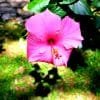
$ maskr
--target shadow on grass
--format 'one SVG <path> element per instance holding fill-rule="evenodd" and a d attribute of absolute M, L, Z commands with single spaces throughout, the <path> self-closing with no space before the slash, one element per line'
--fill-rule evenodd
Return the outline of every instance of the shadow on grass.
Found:
<path fill-rule="evenodd" d="M 36 85 L 37 84 L 38 84 L 35 90 L 35 94 L 36 96 L 40 96 L 44 97 L 48 95 L 51 91 L 51 88 L 50 87 L 56 84 L 58 79 L 60 79 L 60 77 L 57 72 L 57 68 L 54 68 L 48 71 L 48 74 L 44 76 L 43 73 L 40 72 L 41 69 L 40 68 L 38 64 L 36 64 L 32 67 L 36 68 L 30 73 L 31 76 L 35 78 Z"/>

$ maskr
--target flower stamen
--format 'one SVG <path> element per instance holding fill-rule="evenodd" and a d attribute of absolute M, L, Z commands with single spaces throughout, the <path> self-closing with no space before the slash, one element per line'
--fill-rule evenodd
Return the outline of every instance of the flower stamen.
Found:
<path fill-rule="evenodd" d="M 53 48 L 52 51 L 52 53 L 55 58 L 55 59 L 59 59 L 63 56 L 59 55 L 59 54 L 57 49 Z"/>

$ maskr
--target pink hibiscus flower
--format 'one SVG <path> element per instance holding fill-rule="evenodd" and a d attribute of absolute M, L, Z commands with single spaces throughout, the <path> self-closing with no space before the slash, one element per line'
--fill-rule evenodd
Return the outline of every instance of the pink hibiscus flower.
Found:
<path fill-rule="evenodd" d="M 48 10 L 47 10 L 43 12 L 35 15 L 26 20 L 25 26 L 28 32 L 27 41 L 27 56 L 29 61 L 32 62 L 40 61 L 41 62 L 46 62 L 54 64 L 56 66 L 60 66 L 62 65 L 67 66 L 67 63 L 70 55 L 73 48 L 77 48 L 80 45 L 83 38 L 81 35 L 79 23 L 76 22 L 72 19 L 68 17 L 65 17 L 65 18 L 61 20 L 61 18 L 57 15 L 56 15 Z"/>

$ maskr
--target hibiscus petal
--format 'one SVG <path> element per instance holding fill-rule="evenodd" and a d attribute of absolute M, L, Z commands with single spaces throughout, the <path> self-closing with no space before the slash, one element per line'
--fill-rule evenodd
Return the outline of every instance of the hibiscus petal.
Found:
<path fill-rule="evenodd" d="M 79 23 L 74 21 L 74 20 L 69 17 L 65 17 L 62 21 L 62 35 L 61 33 L 62 36 L 62 40 L 61 38 L 62 43 L 64 46 L 65 48 L 66 46 L 66 49 L 72 48 L 76 48 L 80 45 L 82 40 L 83 40 L 83 38 L 81 34 L 80 27 Z"/>
<path fill-rule="evenodd" d="M 77 48 L 81 46 L 82 44 L 81 40 L 69 39 L 64 40 L 66 41 L 63 40 L 62 42 L 62 46 L 67 49 L 73 48 Z"/>
<path fill-rule="evenodd" d="M 62 21 L 62 31 L 63 35 L 68 36 L 66 37 L 76 39 L 83 40 L 83 37 L 81 36 L 80 25 L 79 23 L 74 21 L 74 20 L 67 16 L 68 17 L 65 17 Z"/>
<path fill-rule="evenodd" d="M 34 37 L 34 38 L 30 35 L 28 35 L 27 38 L 27 56 L 29 61 L 32 62 L 38 61 L 43 62 L 50 62 L 51 64 L 52 61 L 51 48 L 50 46 L 44 45 L 46 44 L 39 41 Z"/>
<path fill-rule="evenodd" d="M 67 66 L 67 63 L 72 50 L 73 49 L 69 49 L 67 50 L 60 46 L 55 46 L 54 45 L 53 50 L 56 50 L 56 53 L 53 54 L 53 62 L 55 66 L 64 66 L 62 65 Z M 57 53 L 58 53 L 58 54 L 57 55 Z"/>
<path fill-rule="evenodd" d="M 35 15 L 31 17 L 27 20 L 26 21 L 25 26 L 28 32 L 29 32 L 38 36 L 42 38 L 43 37 L 48 33 L 52 33 L 53 32 L 54 33 L 59 30 L 60 30 L 61 26 L 61 18 L 58 16 L 54 14 L 47 9 L 47 10 L 41 13 Z"/>

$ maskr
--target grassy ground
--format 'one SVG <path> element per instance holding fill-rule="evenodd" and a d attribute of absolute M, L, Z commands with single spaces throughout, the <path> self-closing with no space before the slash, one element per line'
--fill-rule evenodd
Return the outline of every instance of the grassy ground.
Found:
<path fill-rule="evenodd" d="M 84 56 L 86 60 L 87 66 L 83 67 L 79 67 L 76 71 L 72 71 L 72 69 L 63 67 L 64 66 L 57 68 L 53 68 L 53 65 L 45 63 L 38 63 L 38 66 L 36 63 L 34 66 L 29 63 L 28 62 L 25 55 L 26 46 L 26 42 L 22 40 L 18 40 L 20 41 L 8 42 L 5 45 L 4 43 L 4 47 L 6 50 L 7 51 L 0 55 L 0 100 L 21 100 L 19 99 L 26 100 L 100 100 L 100 75 L 100 57 L 99 59 L 100 51 L 94 51 L 96 52 L 89 50 L 83 53 Z"/>

